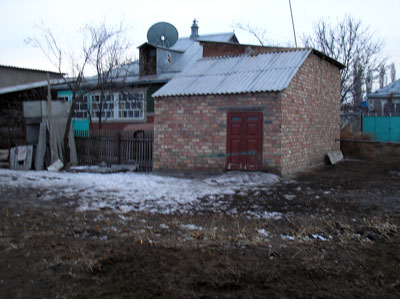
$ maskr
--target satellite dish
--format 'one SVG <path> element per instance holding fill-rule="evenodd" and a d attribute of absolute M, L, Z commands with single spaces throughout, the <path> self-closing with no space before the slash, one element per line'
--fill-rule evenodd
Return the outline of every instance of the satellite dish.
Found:
<path fill-rule="evenodd" d="M 171 24 L 166 22 L 160 22 L 155 24 L 150 27 L 147 33 L 147 39 L 149 43 L 165 47 L 171 47 L 175 44 L 178 39 L 178 32 L 176 28 Z"/>

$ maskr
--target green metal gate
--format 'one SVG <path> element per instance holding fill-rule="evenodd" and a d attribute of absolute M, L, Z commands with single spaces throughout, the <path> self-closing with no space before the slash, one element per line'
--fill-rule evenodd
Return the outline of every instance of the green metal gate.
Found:
<path fill-rule="evenodd" d="M 400 142 L 400 116 L 363 116 L 363 133 L 367 133 L 371 135 L 376 141 L 385 142 Z"/>

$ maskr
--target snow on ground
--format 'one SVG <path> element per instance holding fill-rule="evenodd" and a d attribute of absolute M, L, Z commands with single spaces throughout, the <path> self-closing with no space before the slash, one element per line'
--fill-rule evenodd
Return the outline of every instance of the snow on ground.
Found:
<path fill-rule="evenodd" d="M 61 197 L 77 202 L 79 210 L 97 210 L 103 208 L 111 208 L 122 212 L 135 211 L 143 211 L 153 213 L 163 213 L 184 212 L 190 210 L 191 206 L 195 205 L 197 200 L 206 196 L 215 197 L 234 194 L 238 192 L 245 194 L 256 187 L 263 189 L 280 181 L 279 177 L 272 174 L 257 172 L 252 173 L 238 172 L 231 172 L 216 176 L 201 176 L 189 178 L 182 178 L 146 173 L 135 173 L 131 172 L 107 174 L 91 173 L 80 173 L 36 171 L 17 171 L 5 169 L 0 169 L 0 186 L 9 186 L 38 189 L 41 200 L 54 200 Z M 216 209 L 219 203 L 215 203 Z"/>
<path fill-rule="evenodd" d="M 261 229 L 257 229 L 258 233 L 262 236 L 266 238 L 270 237 L 270 233 L 264 229 L 263 228 Z"/>

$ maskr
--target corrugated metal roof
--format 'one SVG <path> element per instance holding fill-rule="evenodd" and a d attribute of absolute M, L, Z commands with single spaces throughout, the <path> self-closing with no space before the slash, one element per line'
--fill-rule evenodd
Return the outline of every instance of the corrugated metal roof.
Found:
<path fill-rule="evenodd" d="M 202 58 L 203 52 L 203 48 L 199 42 L 204 40 L 211 41 L 228 42 L 236 35 L 232 32 L 230 33 L 213 34 L 207 35 L 202 35 L 196 40 L 188 38 L 179 38 L 177 42 L 170 48 L 166 48 L 158 47 L 157 60 L 158 75 L 156 77 L 152 76 L 147 76 L 150 81 L 150 79 L 165 80 L 169 80 L 181 72 L 192 67 L 192 65 Z M 171 54 L 172 58 L 171 63 L 163 63 L 163 61 L 167 61 L 167 59 L 160 59 L 162 52 L 165 52 L 167 58 L 167 54 Z M 180 53 L 169 53 L 169 50 L 182 52 Z"/>
<path fill-rule="evenodd" d="M 235 33 L 233 32 L 228 32 L 226 33 L 213 34 L 205 35 L 201 35 L 196 39 L 199 41 L 204 41 L 221 42 L 229 42 L 233 37 L 234 39 Z"/>
<path fill-rule="evenodd" d="M 379 89 L 373 93 L 369 95 L 369 98 L 375 98 L 387 97 L 391 94 L 394 96 L 399 96 L 400 94 L 400 79 L 399 79 L 382 88 Z"/>
<path fill-rule="evenodd" d="M 199 42 L 200 40 L 209 41 L 214 41 L 227 42 L 236 35 L 232 32 L 229 33 L 225 33 L 205 35 L 200 36 L 198 40 L 190 39 L 189 37 L 179 38 L 175 44 L 170 48 L 168 48 L 152 45 L 157 48 L 159 53 L 164 52 L 168 54 L 170 50 L 177 52 L 176 55 L 167 69 L 161 69 L 157 75 L 154 75 L 139 77 L 139 61 L 137 60 L 129 64 L 124 65 L 112 70 L 111 78 L 121 78 L 121 80 L 115 80 L 116 82 L 135 83 L 153 82 L 156 83 L 160 82 L 164 83 L 174 77 L 178 73 L 190 67 L 198 60 L 202 57 L 203 49 Z M 97 84 L 97 75 L 95 75 L 86 79 L 86 80 L 83 84 L 93 85 Z M 68 87 L 64 85 L 60 85 L 55 89 L 64 89 Z M 139 48 L 145 45 L 150 43 L 144 43 Z"/>
<path fill-rule="evenodd" d="M 35 82 L 23 84 L 1 88 L 0 89 L 0 95 L 24 90 L 44 87 L 48 85 L 48 82 L 46 81 L 37 81 L 39 82 Z M 50 83 L 51 85 L 63 83 L 66 81 L 63 79 L 50 79 Z"/>
<path fill-rule="evenodd" d="M 294 51 L 258 54 L 257 56 L 252 56 L 220 57 L 216 58 L 200 59 L 192 66 L 176 76 L 153 95 L 156 97 L 173 96 L 238 93 L 275 91 L 280 91 L 286 88 L 302 64 L 311 52 L 311 50 L 298 50 Z"/>
<path fill-rule="evenodd" d="M 0 65 L 0 68 L 6 68 L 18 70 L 25 71 L 31 71 L 35 72 L 46 73 L 59 75 L 61 76 L 65 74 L 53 71 L 45 70 L 33 69 L 22 67 L 13 66 L 7 65 Z"/>

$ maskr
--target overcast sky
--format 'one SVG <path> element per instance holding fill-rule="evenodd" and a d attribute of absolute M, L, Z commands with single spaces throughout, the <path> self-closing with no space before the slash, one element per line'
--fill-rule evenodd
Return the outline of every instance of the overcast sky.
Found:
<path fill-rule="evenodd" d="M 177 29 L 180 37 L 190 36 L 190 27 L 194 18 L 198 20 L 200 34 L 206 34 L 233 31 L 233 24 L 237 23 L 248 24 L 266 30 L 268 41 L 274 45 L 294 43 L 288 0 L 203 0 L 199 1 L 159 0 L 138 1 L 134 0 L 98 0 L 94 1 L 84 0 L 0 0 L 0 64 L 30 68 L 55 70 L 40 50 L 26 44 L 24 40 L 35 35 L 35 24 L 44 24 L 51 29 L 56 38 L 64 48 L 80 49 L 78 30 L 86 23 L 97 24 L 105 20 L 108 25 L 119 24 L 122 20 L 130 28 L 129 37 L 136 48 L 146 41 L 146 34 L 149 27 L 156 22 L 164 21 L 172 23 Z M 345 14 L 350 14 L 354 17 L 360 19 L 365 26 L 369 26 L 371 31 L 385 42 L 384 54 L 388 57 L 388 61 L 396 63 L 397 73 L 400 78 L 400 23 L 399 18 L 400 0 L 291 0 L 298 43 L 301 45 L 301 36 L 310 33 L 314 24 L 321 19 L 327 19 L 333 22 L 343 18 Z M 257 44 L 257 40 L 249 34 L 240 30 L 234 30 L 240 43 Z"/>

